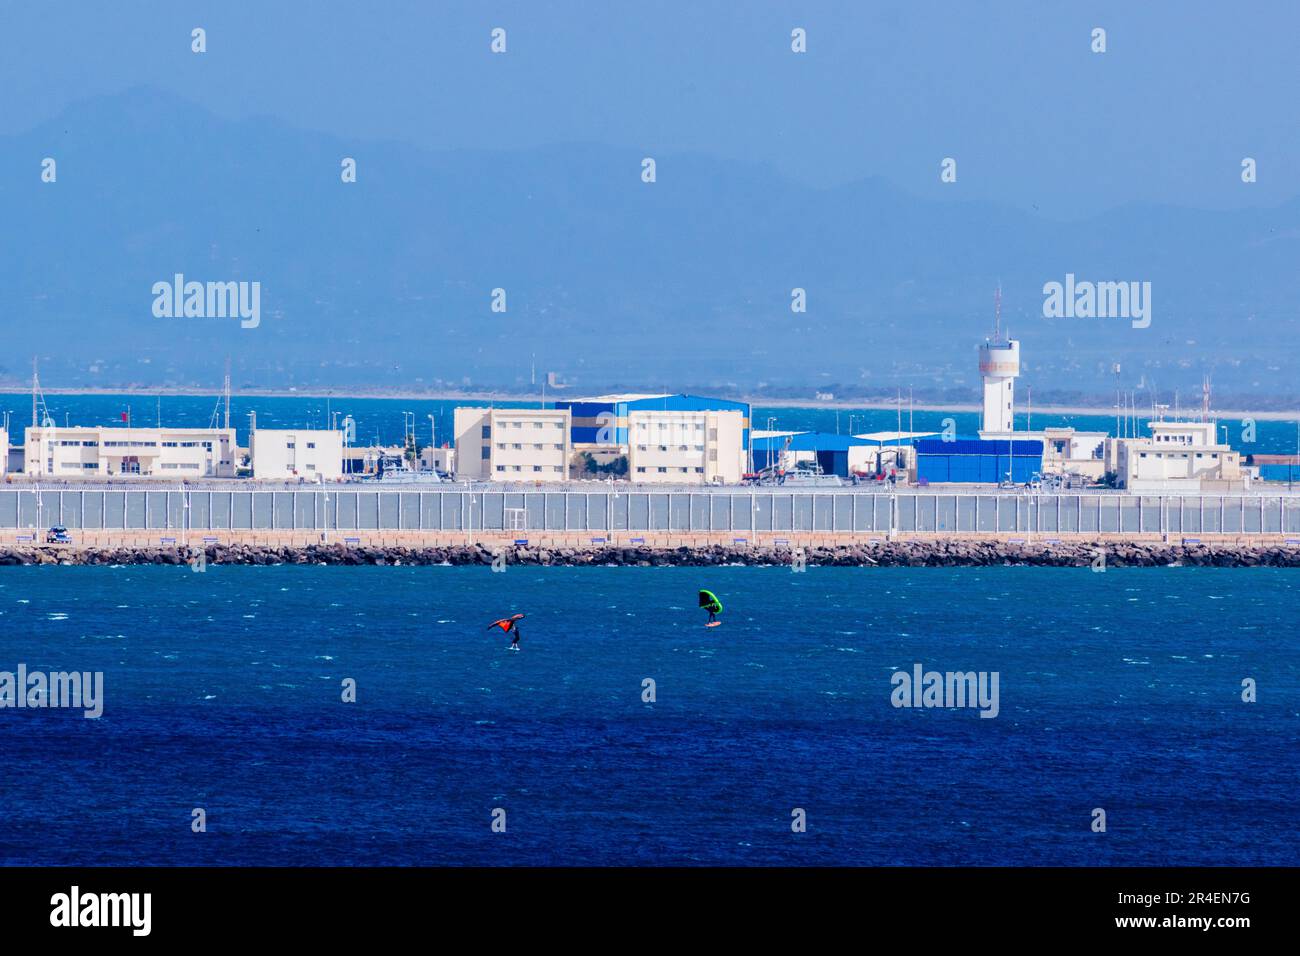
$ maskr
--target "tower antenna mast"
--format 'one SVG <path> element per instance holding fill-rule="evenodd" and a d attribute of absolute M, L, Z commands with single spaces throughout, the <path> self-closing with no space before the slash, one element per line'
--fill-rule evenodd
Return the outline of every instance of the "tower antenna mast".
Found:
<path fill-rule="evenodd" d="M 995 290 L 995 327 L 994 342 L 1001 342 L 1000 318 L 1001 304 L 1001 291 L 1000 280 Z"/>

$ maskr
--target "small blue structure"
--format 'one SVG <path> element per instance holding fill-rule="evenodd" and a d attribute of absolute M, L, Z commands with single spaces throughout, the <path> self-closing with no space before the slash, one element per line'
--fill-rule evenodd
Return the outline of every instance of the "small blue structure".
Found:
<path fill-rule="evenodd" d="M 762 469 L 780 463 L 782 450 L 799 453 L 813 453 L 822 473 L 849 477 L 849 449 L 853 447 L 877 448 L 877 442 L 840 434 L 817 432 L 803 432 L 788 435 L 776 435 L 754 439 L 752 446 L 752 461 L 755 469 Z"/>
<path fill-rule="evenodd" d="M 1259 465 L 1259 478 L 1264 481 L 1293 482 L 1300 479 L 1300 466 L 1285 464 L 1270 463 Z"/>
<path fill-rule="evenodd" d="M 957 439 L 952 441 L 922 440 L 916 443 L 918 480 L 930 483 L 999 483 L 1009 476 L 1016 483 L 1026 482 L 1042 470 L 1043 444 L 1041 440 L 1009 440 Z"/>

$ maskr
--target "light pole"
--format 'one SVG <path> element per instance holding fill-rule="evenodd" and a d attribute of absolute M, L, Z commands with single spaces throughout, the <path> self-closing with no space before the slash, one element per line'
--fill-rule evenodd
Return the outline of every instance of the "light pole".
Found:
<path fill-rule="evenodd" d="M 436 438 L 436 433 L 435 416 L 432 414 L 428 414 L 430 425 L 431 434 L 430 453 L 430 469 L 436 471 L 435 460 Z"/>
<path fill-rule="evenodd" d="M 467 537 L 469 546 L 473 546 L 473 525 L 474 493 L 471 485 L 468 494 L 467 523 Z"/>

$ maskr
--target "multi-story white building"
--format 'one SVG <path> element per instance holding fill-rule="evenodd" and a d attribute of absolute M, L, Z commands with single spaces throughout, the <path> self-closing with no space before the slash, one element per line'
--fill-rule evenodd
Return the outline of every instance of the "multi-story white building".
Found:
<path fill-rule="evenodd" d="M 249 453 L 254 479 L 303 479 L 310 481 L 340 479 L 343 474 L 343 432 L 339 430 L 267 429 L 257 428 L 250 432 Z"/>
<path fill-rule="evenodd" d="M 1119 481 L 1126 489 L 1138 491 L 1178 490 L 1200 490 L 1205 482 L 1239 483 L 1242 479 L 1239 454 L 1228 445 L 1217 441 L 1217 424 L 1213 422 L 1154 421 L 1147 423 L 1152 433 L 1149 438 L 1112 440 L 1111 451 Z"/>
<path fill-rule="evenodd" d="M 127 475 L 167 478 L 235 477 L 235 431 L 231 428 L 153 428 L 105 426 L 77 427 L 50 427 L 26 428 L 24 472 L 28 475 L 63 478 L 123 476 Z"/>
<path fill-rule="evenodd" d="M 456 478 L 466 480 L 527 481 L 562 481 L 568 478 L 571 443 L 570 435 L 571 415 L 568 409 L 510 408 L 484 408 L 462 407 L 455 410 L 454 421 Z"/>
<path fill-rule="evenodd" d="M 745 415 L 737 410 L 635 410 L 628 413 L 628 479 L 634 482 L 710 483 L 740 483 L 745 471 L 746 451 L 744 445 Z"/>

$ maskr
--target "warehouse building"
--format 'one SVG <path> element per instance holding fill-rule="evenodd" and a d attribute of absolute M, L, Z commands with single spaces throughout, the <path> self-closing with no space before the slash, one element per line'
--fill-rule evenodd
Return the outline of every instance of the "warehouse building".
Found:
<path fill-rule="evenodd" d="M 1043 464 L 1043 442 L 1039 440 L 1015 439 L 1000 441 L 964 438 L 951 441 L 928 439 L 916 442 L 916 469 L 918 482 L 925 484 L 948 483 L 977 483 L 998 484 L 1009 479 L 1016 483 L 1026 483 L 1041 473 Z"/>
<path fill-rule="evenodd" d="M 153 428 L 104 426 L 78 427 L 28 427 L 25 433 L 24 470 L 27 475 L 66 478 L 82 477 L 133 476 L 169 478 L 235 477 L 236 432 L 231 428 Z"/>
<path fill-rule="evenodd" d="M 855 473 L 875 473 L 880 444 L 869 438 L 811 431 L 803 432 L 755 431 L 752 448 L 752 459 L 755 472 L 768 473 L 775 471 L 791 472 L 801 465 L 812 466 L 821 473 L 846 478 Z"/>
<path fill-rule="evenodd" d="M 343 432 L 339 430 L 283 429 L 267 429 L 257 428 L 249 433 L 249 454 L 254 478 L 283 480 L 302 479 L 309 481 L 336 480 L 343 476 Z"/>
<path fill-rule="evenodd" d="M 568 408 L 547 409 L 535 408 L 484 408 L 462 407 L 455 409 L 454 420 L 456 477 L 463 480 L 528 481 L 562 481 L 567 480 L 571 453 L 571 415 Z"/>

